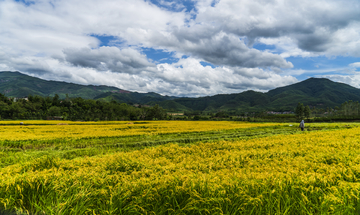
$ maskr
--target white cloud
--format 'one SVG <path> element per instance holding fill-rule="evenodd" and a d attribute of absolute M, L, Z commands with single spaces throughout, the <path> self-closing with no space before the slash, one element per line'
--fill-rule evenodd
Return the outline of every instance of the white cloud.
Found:
<path fill-rule="evenodd" d="M 357 62 L 349 64 L 350 67 L 360 68 L 360 62 Z"/>
<path fill-rule="evenodd" d="M 174 64 L 159 64 L 155 67 L 135 73 L 131 72 L 114 72 L 110 69 L 106 70 L 97 69 L 98 65 L 82 67 L 74 65 L 66 61 L 61 61 L 51 58 L 34 57 L 32 58 L 23 58 L 13 59 L 13 65 L 17 68 L 28 68 L 26 74 L 50 80 L 64 81 L 82 84 L 89 84 L 115 86 L 122 89 L 140 92 L 157 92 L 165 95 L 188 96 L 198 96 L 213 95 L 221 93 L 238 93 L 247 90 L 266 91 L 276 87 L 283 86 L 297 82 L 296 78 L 287 75 L 283 76 L 277 74 L 270 70 L 266 70 L 255 68 L 223 67 L 219 67 L 213 68 L 209 66 L 202 66 L 199 60 L 192 58 L 182 59 L 178 62 Z"/>
<path fill-rule="evenodd" d="M 142 32 L 140 30 L 128 32 L 132 40 L 145 41 L 144 45 L 148 46 L 152 45 L 159 48 L 184 54 L 199 58 L 216 65 L 238 66 L 251 68 L 258 67 L 272 67 L 289 68 L 293 67 L 292 63 L 287 61 L 282 57 L 280 55 L 267 52 L 262 52 L 256 49 L 249 48 L 240 38 L 232 34 L 227 34 L 223 32 L 213 32 L 204 30 L 204 31 L 193 29 L 181 29 L 177 30 L 174 30 L 171 34 L 152 31 Z"/>
<path fill-rule="evenodd" d="M 171 95 L 190 95 L 195 96 L 239 92 L 249 89 L 264 91 L 296 82 L 294 76 L 304 74 L 346 73 L 355 77 L 356 68 L 360 67 L 359 62 L 350 64 L 348 68 L 306 71 L 294 68 L 292 63 L 285 59 L 291 56 L 303 57 L 326 56 L 347 56 L 360 57 L 360 3 L 356 0 L 339 1 L 335 0 L 303 1 L 263 0 L 200 0 L 194 1 L 197 9 L 187 14 L 182 1 L 159 1 L 160 7 L 144 0 L 105 0 L 101 1 L 91 0 L 35 0 L 29 5 L 11 0 L 2 0 L 0 4 L 0 70 L 17 70 L 45 78 L 87 84 L 103 84 L 115 86 L 125 89 L 146 92 L 151 91 Z M 167 50 L 180 58 L 179 62 L 170 64 L 164 63 L 156 64 L 140 51 L 144 47 Z M 91 35 L 112 36 L 122 42 L 110 47 L 100 47 L 100 41 Z M 252 48 L 254 42 L 274 45 L 276 49 L 264 51 Z M 208 62 L 218 67 L 202 66 L 200 61 Z M 181 55 L 188 55 L 187 59 L 181 59 Z M 196 13 L 196 19 L 189 18 Z"/>
<path fill-rule="evenodd" d="M 360 88 L 360 74 L 358 71 L 356 74 L 350 75 L 341 75 L 337 74 L 331 75 L 325 75 L 319 76 L 317 77 L 327 78 L 333 81 L 347 84 L 357 88 Z"/>
<path fill-rule="evenodd" d="M 123 37 L 127 30 L 136 29 L 149 29 L 157 31 L 163 31 L 167 29 L 169 25 L 181 25 L 186 14 L 180 13 L 171 13 L 141 0 L 125 1 L 106 0 L 102 1 L 89 0 L 89 1 L 76 0 L 46 1 L 34 1 L 34 4 L 27 6 L 21 3 L 8 0 L 0 1 L 0 18 L 2 21 L 0 31 L 0 45 L 12 46 L 12 49 L 18 51 L 14 54 L 24 53 L 24 51 L 30 53 L 61 53 L 64 48 L 98 47 L 99 41 L 89 34 L 108 35 Z"/>
<path fill-rule="evenodd" d="M 156 65 L 149 62 L 145 55 L 142 54 L 135 49 L 129 48 L 120 49 L 116 47 L 101 47 L 97 49 L 81 48 L 83 49 L 65 49 L 64 52 L 66 61 L 76 66 L 92 68 L 96 69 L 99 71 L 110 71 L 122 73 L 138 73 L 150 67 L 154 67 Z"/>
<path fill-rule="evenodd" d="M 248 90 L 266 91 L 276 87 L 283 86 L 297 82 L 297 79 L 291 76 L 281 76 L 270 70 L 266 70 L 255 68 L 225 67 L 219 67 L 213 68 L 209 66 L 202 66 L 199 60 L 192 58 L 188 58 L 182 59 L 177 63 L 173 64 L 159 64 L 157 67 L 160 72 L 157 73 L 157 78 L 164 80 L 165 82 L 173 84 L 174 88 L 169 94 L 198 96 L 211 95 L 223 93 L 236 93 Z M 190 90 L 188 89 L 196 89 L 196 91 Z"/>
<path fill-rule="evenodd" d="M 347 53 L 351 55 L 360 56 L 358 52 L 358 45 L 360 41 L 358 26 L 360 22 L 360 2 L 355 0 L 341 1 L 336 1 L 320 0 L 315 2 L 310 0 L 298 1 L 290 1 L 274 0 L 270 1 L 258 0 L 245 0 L 240 2 L 233 0 L 224 0 L 220 1 L 213 8 L 211 5 L 212 1 L 200 1 L 198 5 L 199 9 L 199 13 L 197 17 L 197 23 L 212 23 L 208 28 L 217 31 L 221 30 L 225 32 L 248 37 L 250 42 L 263 38 L 275 38 L 287 37 L 289 38 L 287 46 L 293 46 L 294 49 L 299 49 L 293 54 L 300 55 L 299 51 L 312 52 L 316 54 L 335 55 L 342 55 Z"/>

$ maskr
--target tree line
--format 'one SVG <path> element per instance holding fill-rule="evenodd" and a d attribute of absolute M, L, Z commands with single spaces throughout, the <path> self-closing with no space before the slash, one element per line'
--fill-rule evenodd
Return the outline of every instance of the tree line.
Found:
<path fill-rule="evenodd" d="M 150 107 L 141 105 L 137 107 L 125 103 L 121 103 L 114 101 L 109 102 L 97 100 L 79 98 L 70 98 L 60 99 L 58 95 L 51 97 L 45 97 L 29 95 L 27 99 L 16 99 L 8 97 L 0 93 L 0 119 L 5 119 L 18 120 L 16 119 L 27 120 L 46 119 L 54 117 L 60 117 L 61 119 L 74 121 L 78 120 L 85 121 L 116 120 L 158 120 L 173 119 L 174 117 L 168 115 L 166 110 L 157 105 Z M 288 114 L 272 116 L 276 118 L 288 118 L 307 119 L 311 121 L 342 120 L 349 120 L 360 119 L 360 102 L 347 101 L 339 107 L 323 109 L 319 110 L 299 103 L 295 109 L 295 115 Z M 215 120 L 218 118 L 227 118 L 231 120 L 235 120 L 239 119 L 244 120 L 253 118 L 266 119 L 270 116 L 263 113 L 245 113 L 234 118 L 234 114 L 224 111 L 216 113 L 209 113 L 205 114 L 201 112 L 185 112 L 184 117 L 175 118 L 182 120 L 186 119 L 199 120 Z M 314 117 L 319 111 L 321 112 L 321 117 Z"/>
<path fill-rule="evenodd" d="M 0 93 L 0 119 L 10 119 L 14 120 L 19 119 L 26 119 L 30 120 L 43 119 L 47 119 L 53 117 L 60 117 L 65 120 L 80 120 L 87 121 L 110 120 L 153 120 L 155 119 L 160 120 L 167 119 L 168 116 L 166 110 L 156 105 L 152 107 L 135 107 L 131 105 L 114 101 L 110 102 L 79 98 L 72 98 L 60 99 L 57 94 L 53 97 L 45 97 L 29 95 L 27 99 L 16 99 L 7 97 Z"/>
<path fill-rule="evenodd" d="M 295 109 L 295 114 L 298 119 L 304 119 L 306 118 L 307 120 L 316 122 L 317 121 L 338 121 L 359 120 L 360 118 L 360 103 L 357 101 L 355 101 L 350 100 L 343 103 L 342 103 L 340 107 L 337 106 L 332 108 L 333 107 L 328 107 L 324 109 L 310 108 L 309 106 L 305 106 L 301 103 L 298 103 L 297 107 Z M 311 118 L 310 120 L 308 119 Z"/>

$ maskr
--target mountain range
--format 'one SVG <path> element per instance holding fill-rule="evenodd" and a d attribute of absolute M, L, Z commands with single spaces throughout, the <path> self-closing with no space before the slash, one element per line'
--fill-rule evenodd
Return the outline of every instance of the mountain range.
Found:
<path fill-rule="evenodd" d="M 132 92 L 115 87 L 111 87 L 102 85 L 98 86 L 92 85 L 84 85 L 55 81 L 49 81 L 23 74 L 19 72 L 14 72 L 4 71 L 0 73 L 0 93 L 1 93 L 8 97 L 16 97 L 21 98 L 26 97 L 29 95 L 37 95 L 45 97 L 52 97 L 57 93 L 61 99 L 68 97 L 72 98 L 79 97 L 86 99 L 90 99 L 115 100 L 127 103 L 139 103 L 143 104 L 152 101 L 162 101 L 171 99 L 176 97 L 163 96 L 155 93 L 142 93 Z"/>
<path fill-rule="evenodd" d="M 322 108 L 339 106 L 346 101 L 351 100 L 356 101 L 360 101 L 360 89 L 341 83 L 334 82 L 324 78 L 310 78 L 298 83 L 274 89 L 264 93 L 251 90 L 239 93 L 229 94 L 221 94 L 210 96 L 195 98 L 164 96 L 153 92 L 145 93 L 132 92 L 114 87 L 89 85 L 84 85 L 55 81 L 49 81 L 33 77 L 18 72 L 0 71 L 0 92 L 8 97 L 25 97 L 29 95 L 50 96 L 57 94 L 62 98 L 69 97 L 81 97 L 85 99 L 90 99 L 110 101 L 113 100 L 126 103 L 133 104 L 153 105 L 157 104 L 166 109 L 174 111 L 205 111 L 212 112 L 225 111 L 240 112 L 268 110 L 269 111 L 293 111 L 298 102 L 314 107 Z"/>

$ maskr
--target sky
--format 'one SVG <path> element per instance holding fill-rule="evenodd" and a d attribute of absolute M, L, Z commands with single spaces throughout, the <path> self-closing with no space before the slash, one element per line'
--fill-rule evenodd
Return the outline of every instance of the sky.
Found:
<path fill-rule="evenodd" d="M 164 95 L 194 97 L 243 92 L 249 90 L 264 92 L 279 87 L 293 84 L 311 77 L 325 78 L 360 88 L 360 0 L 305 0 L 299 1 L 277 0 L 96 0 L 0 0 L 0 71 L 15 71 L 48 80 L 62 81 L 80 84 L 106 85 L 137 92 L 154 92 Z"/>

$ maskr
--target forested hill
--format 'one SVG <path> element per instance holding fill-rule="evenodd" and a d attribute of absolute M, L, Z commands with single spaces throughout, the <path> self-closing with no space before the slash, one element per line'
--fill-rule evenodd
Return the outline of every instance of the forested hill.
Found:
<path fill-rule="evenodd" d="M 59 95 L 60 99 L 66 98 L 66 94 L 70 98 L 80 97 L 84 99 L 98 99 L 108 101 L 115 100 L 126 103 L 146 103 L 150 101 L 161 101 L 171 99 L 173 99 L 173 97 L 162 96 L 155 93 L 142 93 L 132 92 L 114 87 L 89 85 L 82 85 L 56 81 L 49 81 L 30 76 L 17 72 L 11 72 L 5 71 L 0 73 L 0 93 L 8 97 L 14 97 L 21 98 L 26 97 L 29 95 L 37 95 L 45 97 L 52 97 L 56 94 Z"/>
<path fill-rule="evenodd" d="M 196 98 L 180 98 L 165 96 L 155 93 L 142 93 L 132 92 L 113 87 L 103 86 L 83 85 L 54 81 L 48 81 L 22 74 L 18 72 L 0 72 L 0 92 L 8 97 L 25 97 L 29 95 L 52 96 L 58 94 L 60 99 L 65 98 L 67 93 L 69 98 L 80 97 L 86 99 L 92 99 L 106 101 L 114 100 L 120 102 L 135 104 L 144 104 L 153 105 L 157 104 L 166 109 L 176 111 L 209 111 L 214 112 L 223 111 L 240 112 L 253 111 L 255 112 L 264 110 L 271 111 L 293 111 L 298 102 L 314 107 L 323 108 L 339 106 L 346 101 L 351 100 L 356 101 L 360 101 L 360 89 L 355 88 L 345 84 L 335 82 L 322 78 L 311 78 L 301 82 L 287 86 L 274 89 L 266 93 L 251 91 L 233 94 L 222 94 L 211 96 Z"/>
<path fill-rule="evenodd" d="M 62 98 L 65 98 L 67 93 L 71 97 L 81 97 L 85 99 L 89 99 L 99 95 L 105 92 L 116 91 L 121 90 L 115 87 L 101 86 L 95 86 L 89 85 L 87 86 L 69 83 L 64 82 L 52 81 L 43 80 L 38 78 L 33 77 L 17 72 L 0 72 L 0 92 L 8 97 L 25 97 L 29 95 L 29 94 L 42 96 L 44 97 L 49 96 L 51 97 L 57 94 Z"/>
<path fill-rule="evenodd" d="M 269 106 L 278 109 L 282 107 L 293 107 L 299 102 L 304 103 L 304 105 L 317 106 L 322 108 L 339 106 L 343 103 L 350 100 L 355 101 L 360 101 L 360 89 L 358 89 L 349 85 L 332 81 L 328 79 L 322 78 L 310 78 L 306 80 L 292 85 L 291 85 L 274 89 L 269 91 L 267 95 L 269 99 Z"/>
<path fill-rule="evenodd" d="M 219 110 L 236 112 L 241 111 L 259 111 L 263 110 L 282 111 L 292 111 L 300 101 L 305 105 L 319 108 L 323 108 L 339 106 L 343 103 L 349 100 L 360 101 L 360 89 L 341 83 L 334 82 L 324 78 L 311 78 L 301 82 L 287 86 L 274 89 L 266 93 L 262 93 L 253 91 L 248 91 L 236 94 L 217 95 L 213 96 L 198 98 L 180 98 L 172 101 L 191 109 L 201 111 L 219 111 Z M 166 108 L 168 107 L 164 104 L 167 102 L 163 102 L 159 105 Z"/>

